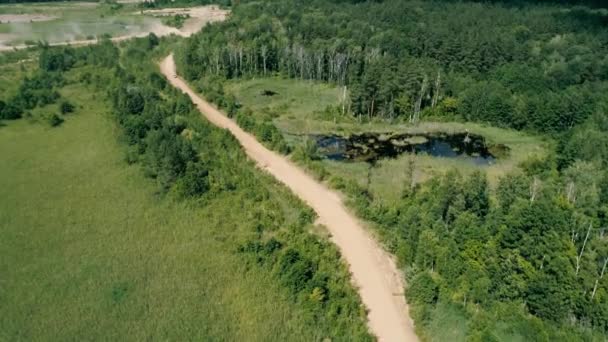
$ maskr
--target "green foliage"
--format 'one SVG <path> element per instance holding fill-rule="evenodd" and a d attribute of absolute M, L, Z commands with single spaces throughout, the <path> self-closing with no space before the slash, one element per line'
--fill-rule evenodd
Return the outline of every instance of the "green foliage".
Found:
<path fill-rule="evenodd" d="M 21 118 L 23 111 L 16 103 L 10 102 L 9 103 L 2 106 L 2 110 L 0 110 L 0 119 L 3 120 L 13 120 Z"/>
<path fill-rule="evenodd" d="M 71 113 L 73 112 L 75 108 L 73 104 L 70 102 L 66 100 L 65 100 L 60 103 L 60 110 L 61 114 L 66 114 Z"/>
<path fill-rule="evenodd" d="M 182 28 L 185 22 L 189 17 L 189 15 L 185 15 L 177 14 L 164 19 L 163 20 L 163 24 L 164 24 L 168 26 L 178 28 L 178 29 Z"/>
<path fill-rule="evenodd" d="M 183 177 L 179 181 L 176 187 L 177 187 L 179 193 L 185 196 L 192 197 L 201 196 L 209 190 L 209 181 L 208 179 L 209 173 L 205 166 L 200 163 L 189 162 L 187 166 Z"/>
<path fill-rule="evenodd" d="M 76 61 L 76 57 L 74 55 L 74 50 L 71 48 L 49 48 L 48 46 L 44 46 L 40 54 L 39 59 L 39 65 L 41 70 L 48 71 L 66 71 L 73 67 Z"/>
<path fill-rule="evenodd" d="M 599 155 L 602 160 L 608 155 L 604 129 L 598 129 L 596 116 L 606 119 L 604 105 L 606 100 L 608 61 L 605 57 L 605 42 L 608 38 L 604 12 L 582 7 L 571 8 L 525 2 L 525 11 L 498 1 L 483 3 L 448 1 L 433 2 L 388 0 L 380 2 L 349 2 L 317 1 L 313 3 L 286 1 L 247 2 L 235 7 L 229 21 L 211 26 L 188 41 L 177 56 L 180 72 L 192 80 L 208 77 L 242 79 L 279 74 L 288 78 L 314 80 L 348 86 L 350 114 L 360 119 L 379 117 L 391 120 L 398 117 L 416 121 L 419 116 L 446 119 L 464 119 L 550 134 L 559 140 L 565 154 L 559 167 L 565 167 L 577 158 L 587 159 Z M 600 147 L 594 154 L 586 134 L 591 134 Z"/>
<path fill-rule="evenodd" d="M 501 340 L 520 338 L 538 340 L 578 340 L 601 335 L 605 330 L 598 304 L 588 304 L 595 281 L 599 279 L 606 252 L 602 247 L 600 232 L 592 233 L 586 245 L 578 274 L 576 270 L 577 256 L 583 247 L 589 220 L 604 220 L 604 210 L 598 203 L 603 193 L 605 178 L 592 164 L 577 162 L 561 175 L 555 172 L 555 165 L 549 160 L 532 160 L 525 166 L 526 174 L 513 174 L 501 179 L 495 192 L 490 191 L 484 173 L 476 172 L 465 178 L 454 172 L 433 178 L 425 183 L 417 185 L 397 202 L 378 200 L 357 184 L 335 176 L 330 177 L 330 184 L 348 195 L 350 204 L 362 217 L 375 223 L 388 246 L 406 268 L 408 279 L 407 297 L 412 306 L 412 314 L 425 333 L 435 334 L 430 327 L 435 325 L 433 314 L 441 302 L 461 308 L 472 327 L 466 334 L 469 339 L 497 338 Z M 304 155 L 299 146 L 293 156 L 308 169 L 317 163 Z M 595 322 L 592 330 L 585 330 L 583 323 L 571 325 L 572 317 L 581 322 Z M 513 304 L 512 312 L 505 318 L 501 302 Z M 495 325 L 496 321 L 504 322 L 504 326 Z M 571 191 L 568 184 L 576 184 Z"/>
<path fill-rule="evenodd" d="M 64 119 L 58 115 L 54 113 L 50 115 L 47 120 L 49 124 L 51 127 L 55 127 L 61 125 L 64 121 Z"/>
<path fill-rule="evenodd" d="M 432 275 L 427 272 L 422 272 L 416 276 L 412 281 L 408 289 L 407 295 L 409 300 L 415 303 L 432 304 L 436 303 L 438 298 L 439 290 L 438 286 L 432 276 Z"/>
<path fill-rule="evenodd" d="M 275 150 L 283 154 L 288 154 L 291 150 L 290 146 L 288 146 L 281 132 L 277 129 L 275 125 L 265 119 L 263 122 L 259 122 L 252 114 L 251 110 L 243 110 L 237 111 L 236 118 L 237 124 L 243 129 L 252 133 L 263 143 Z"/>

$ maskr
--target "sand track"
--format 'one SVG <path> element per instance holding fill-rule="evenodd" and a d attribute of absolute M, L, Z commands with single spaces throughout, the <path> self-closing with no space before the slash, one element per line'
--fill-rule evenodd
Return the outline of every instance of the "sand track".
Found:
<path fill-rule="evenodd" d="M 343 257 L 349 266 L 353 281 L 368 311 L 368 324 L 372 333 L 376 335 L 380 341 L 417 341 L 413 325 L 404 296 L 402 295 L 403 289 L 402 277 L 393 260 L 365 229 L 358 219 L 347 210 L 339 195 L 311 177 L 292 163 L 287 158 L 268 149 L 261 144 L 250 134 L 242 130 L 237 124 L 196 94 L 183 79 L 176 77 L 176 70 L 172 54 L 161 62 L 160 68 L 171 84 L 186 93 L 204 116 L 212 123 L 221 128 L 228 129 L 236 138 L 252 160 L 286 186 L 315 210 L 319 217 L 319 222 L 325 225 L 331 234 L 331 239 L 339 248 Z"/>

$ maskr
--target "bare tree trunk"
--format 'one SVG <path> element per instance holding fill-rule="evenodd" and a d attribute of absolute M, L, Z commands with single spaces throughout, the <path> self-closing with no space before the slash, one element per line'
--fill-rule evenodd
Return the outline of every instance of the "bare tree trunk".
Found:
<path fill-rule="evenodd" d="M 608 257 L 606 257 L 604 261 L 600 277 L 597 279 L 596 279 L 594 287 L 592 294 L 591 299 L 593 299 L 596 293 L 599 281 L 603 278 L 608 262 Z"/>
<path fill-rule="evenodd" d="M 435 83 L 435 90 L 434 90 L 432 102 L 431 107 L 434 108 L 436 107 L 439 97 L 441 81 L 440 72 L 440 70 L 438 70 L 437 77 Z"/>
<path fill-rule="evenodd" d="M 298 56 L 300 63 L 300 76 L 303 81 L 304 77 L 304 52 L 302 47 L 300 45 L 298 52 Z"/>
<path fill-rule="evenodd" d="M 576 196 L 575 185 L 573 181 L 570 181 L 567 186 L 566 189 L 566 193 L 568 202 L 572 204 L 574 204 L 576 200 Z"/>
<path fill-rule="evenodd" d="M 316 79 L 318 80 L 322 80 L 323 74 L 323 63 L 322 65 L 323 57 L 323 53 L 318 53 L 317 56 L 317 75 Z"/>
<path fill-rule="evenodd" d="M 266 45 L 263 45 L 261 48 L 261 53 L 263 61 L 263 75 L 266 76 L 266 65 L 267 49 Z"/>
<path fill-rule="evenodd" d="M 540 189 L 541 183 L 539 179 L 535 176 L 531 185 L 530 186 L 530 202 L 534 202 L 538 193 L 538 192 Z"/>
<path fill-rule="evenodd" d="M 427 88 L 428 84 L 428 79 L 426 75 L 425 75 L 422 82 L 420 91 L 418 99 L 416 102 L 414 110 L 413 116 L 410 120 L 410 122 L 414 123 L 418 121 L 419 119 L 422 101 L 423 98 L 426 93 Z"/>
<path fill-rule="evenodd" d="M 578 275 L 580 268 L 580 262 L 582 258 L 586 244 L 587 241 L 592 227 L 592 225 L 590 222 L 589 226 L 584 242 L 579 255 L 577 256 L 576 261 L 576 275 Z"/>
<path fill-rule="evenodd" d="M 342 115 L 346 114 L 345 113 L 345 109 L 346 99 L 347 88 L 345 84 L 343 88 L 342 101 Z"/>
<path fill-rule="evenodd" d="M 238 69 L 239 73 L 239 76 L 242 76 L 243 72 L 242 74 L 243 55 L 243 47 L 241 46 L 240 45 L 238 50 L 239 56 L 239 65 Z"/>
<path fill-rule="evenodd" d="M 543 255 L 543 256 L 540 267 L 538 268 L 541 270 L 543 269 L 544 265 L 544 260 L 545 262 L 546 255 Z"/>
<path fill-rule="evenodd" d="M 216 75 L 219 75 L 220 69 L 219 61 L 220 59 L 220 53 L 219 49 L 215 49 L 214 52 L 216 71 Z"/>

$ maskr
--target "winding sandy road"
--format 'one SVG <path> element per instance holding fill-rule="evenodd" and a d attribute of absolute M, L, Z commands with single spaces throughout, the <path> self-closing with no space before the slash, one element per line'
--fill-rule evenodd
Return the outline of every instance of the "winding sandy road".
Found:
<path fill-rule="evenodd" d="M 217 126 L 229 130 L 238 140 L 249 157 L 278 180 L 284 184 L 316 211 L 320 222 L 325 225 L 331 234 L 331 239 L 339 248 L 350 269 L 353 281 L 368 311 L 368 324 L 371 331 L 381 341 L 418 341 L 414 331 L 413 322 L 409 316 L 408 309 L 403 292 L 402 277 L 393 260 L 370 235 L 361 224 L 346 208 L 338 194 L 317 181 L 297 167 L 286 158 L 264 147 L 250 134 L 242 130 L 238 125 L 196 94 L 181 78 L 175 77 L 176 73 L 173 55 L 170 55 L 160 63 L 161 71 L 172 85 L 180 89 L 189 96 L 200 111 L 208 120 Z"/>

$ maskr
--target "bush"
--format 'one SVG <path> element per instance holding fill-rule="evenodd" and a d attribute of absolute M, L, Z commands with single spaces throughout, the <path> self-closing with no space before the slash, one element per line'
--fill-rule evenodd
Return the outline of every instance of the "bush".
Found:
<path fill-rule="evenodd" d="M 74 51 L 71 47 L 53 48 L 49 48 L 48 46 L 44 46 L 39 58 L 39 65 L 42 70 L 49 71 L 66 71 L 70 69 L 74 66 L 76 60 Z"/>
<path fill-rule="evenodd" d="M 186 197 L 192 197 L 199 196 L 205 193 L 209 190 L 208 170 L 202 163 L 198 162 L 196 163 L 190 162 L 187 166 L 186 171 L 184 175 L 179 181 L 177 185 L 178 193 Z"/>
<path fill-rule="evenodd" d="M 71 113 L 73 112 L 75 108 L 73 104 L 72 104 L 66 100 L 67 101 L 63 101 L 60 105 L 60 111 L 62 114 L 66 114 Z"/>
<path fill-rule="evenodd" d="M 423 272 L 418 275 L 414 278 L 408 291 L 408 299 L 416 303 L 432 304 L 436 302 L 438 297 L 438 286 L 432 276 L 427 272 Z"/>
<path fill-rule="evenodd" d="M 186 15 L 177 14 L 175 15 L 164 20 L 163 19 L 163 24 L 180 29 L 181 28 L 182 28 L 185 22 L 189 17 L 190 16 L 186 14 Z"/>
<path fill-rule="evenodd" d="M 23 111 L 21 107 L 14 103 L 10 102 L 4 106 L 0 112 L 0 119 L 7 120 L 13 120 L 21 118 L 22 116 Z"/>
<path fill-rule="evenodd" d="M 287 249 L 283 255 L 279 259 L 276 271 L 277 271 L 283 285 L 292 290 L 295 295 L 307 287 L 315 272 L 315 265 L 308 259 L 300 254 L 297 250 L 291 249 Z"/>
<path fill-rule="evenodd" d="M 48 120 L 48 123 L 52 126 L 50 127 L 55 127 L 61 125 L 64 121 L 64 119 L 60 117 L 60 116 L 56 114 L 52 114 L 47 120 Z"/>

